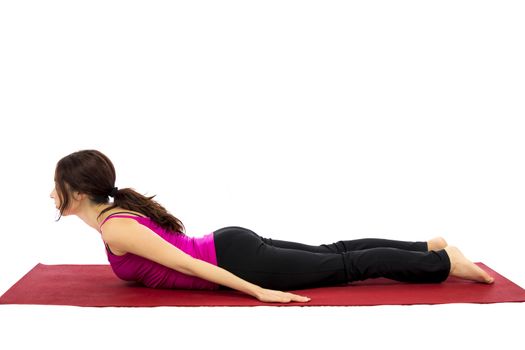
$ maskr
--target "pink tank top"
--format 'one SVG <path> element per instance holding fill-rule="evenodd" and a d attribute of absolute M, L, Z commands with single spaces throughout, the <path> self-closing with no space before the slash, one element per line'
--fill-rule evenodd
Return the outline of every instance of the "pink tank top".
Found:
<path fill-rule="evenodd" d="M 105 241 L 106 247 L 106 253 L 110 264 L 115 275 L 123 280 L 130 281 L 136 281 L 148 287 L 156 288 L 197 289 L 218 289 L 221 285 L 193 276 L 189 276 L 160 264 L 129 252 L 121 256 L 114 255 L 110 250 Z M 154 221 L 147 217 L 114 214 L 107 217 L 101 224 L 100 227 L 109 219 L 115 217 L 125 217 L 132 218 L 141 224 L 147 227 L 167 241 L 191 256 L 217 266 L 213 232 L 198 238 L 181 235 L 175 232 L 168 231 L 156 224 Z"/>

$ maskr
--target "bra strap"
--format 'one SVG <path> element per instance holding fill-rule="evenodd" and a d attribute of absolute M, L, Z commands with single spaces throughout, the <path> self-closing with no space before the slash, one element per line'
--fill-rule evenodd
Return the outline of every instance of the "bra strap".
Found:
<path fill-rule="evenodd" d="M 109 219 L 115 215 L 122 213 L 126 213 L 133 214 L 133 216 L 127 215 L 120 215 L 117 217 L 123 217 L 140 218 L 145 218 L 142 216 L 140 216 L 136 214 L 130 212 L 126 212 L 125 211 L 121 212 L 118 212 L 110 214 L 109 216 L 105 218 L 103 222 L 101 223 L 99 227 L 100 227 Z"/>

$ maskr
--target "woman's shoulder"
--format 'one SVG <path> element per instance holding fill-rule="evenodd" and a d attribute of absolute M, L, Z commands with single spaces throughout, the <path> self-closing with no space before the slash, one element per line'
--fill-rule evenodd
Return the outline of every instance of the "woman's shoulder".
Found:
<path fill-rule="evenodd" d="M 128 226 L 131 224 L 137 224 L 137 220 L 133 218 L 129 217 L 130 216 L 146 218 L 144 214 L 138 212 L 126 210 L 111 210 L 104 218 L 100 226 L 100 232 L 104 241 L 109 247 L 111 251 L 115 255 L 123 255 L 127 252 L 121 249 L 117 249 L 114 245 L 118 245 L 119 241 L 124 239 L 120 233 L 124 230 L 128 231 L 134 226 Z M 118 215 L 125 215 L 128 217 L 121 217 Z"/>

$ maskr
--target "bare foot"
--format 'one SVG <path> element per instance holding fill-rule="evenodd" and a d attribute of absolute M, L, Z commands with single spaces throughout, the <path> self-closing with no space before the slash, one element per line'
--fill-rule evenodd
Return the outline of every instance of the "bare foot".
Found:
<path fill-rule="evenodd" d="M 428 246 L 428 251 L 430 251 L 434 250 L 434 251 L 443 249 L 448 246 L 448 244 L 443 237 L 436 237 L 426 242 Z"/>
<path fill-rule="evenodd" d="M 451 263 L 451 269 L 449 275 L 452 276 L 461 278 L 490 284 L 494 282 L 494 278 L 478 266 L 467 259 L 457 247 L 447 246 L 445 249 L 450 259 Z"/>

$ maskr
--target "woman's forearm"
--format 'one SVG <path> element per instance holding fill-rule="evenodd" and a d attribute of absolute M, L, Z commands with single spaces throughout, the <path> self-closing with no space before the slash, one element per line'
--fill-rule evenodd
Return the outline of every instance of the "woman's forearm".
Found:
<path fill-rule="evenodd" d="M 187 265 L 177 270 L 185 274 L 197 277 L 243 292 L 257 298 L 263 288 L 240 278 L 228 271 L 222 268 L 209 263 L 205 261 L 194 258 L 192 258 Z"/>

